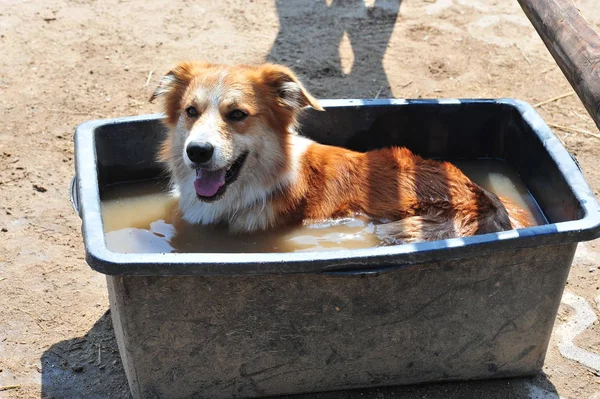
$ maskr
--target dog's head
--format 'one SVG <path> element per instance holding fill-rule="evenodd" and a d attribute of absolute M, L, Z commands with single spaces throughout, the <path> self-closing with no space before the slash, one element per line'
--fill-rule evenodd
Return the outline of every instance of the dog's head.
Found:
<path fill-rule="evenodd" d="M 179 186 L 188 184 L 194 187 L 197 198 L 204 202 L 213 202 L 221 199 L 230 184 L 239 179 L 234 186 L 251 185 L 257 191 L 272 186 L 287 167 L 288 137 L 292 132 L 299 110 L 308 106 L 322 110 L 319 104 L 306 90 L 291 70 L 279 65 L 267 64 L 259 66 L 231 66 L 192 62 L 187 62 L 179 65 L 164 76 L 150 100 L 163 99 L 166 125 L 171 129 L 160 156 L 168 166 Z M 238 194 L 243 194 L 242 188 L 237 188 Z"/>

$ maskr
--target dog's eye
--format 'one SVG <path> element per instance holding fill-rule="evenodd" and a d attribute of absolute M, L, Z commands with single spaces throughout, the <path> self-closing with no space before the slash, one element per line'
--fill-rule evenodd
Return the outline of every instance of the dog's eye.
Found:
<path fill-rule="evenodd" d="M 232 111 L 227 115 L 228 120 L 229 119 L 235 121 L 240 121 L 244 119 L 249 115 L 243 111 L 237 109 Z"/>
<path fill-rule="evenodd" d="M 199 113 L 195 107 L 191 106 L 190 106 L 186 108 L 185 111 L 188 117 L 193 118 L 195 118 L 199 116 Z"/>

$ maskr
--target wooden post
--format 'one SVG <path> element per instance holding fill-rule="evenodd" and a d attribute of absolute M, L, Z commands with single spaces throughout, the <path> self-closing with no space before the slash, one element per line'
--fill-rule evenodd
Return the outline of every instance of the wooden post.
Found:
<path fill-rule="evenodd" d="M 517 0 L 544 42 L 549 51 L 581 100 L 600 130 L 600 37 L 582 16 L 571 0 Z"/>

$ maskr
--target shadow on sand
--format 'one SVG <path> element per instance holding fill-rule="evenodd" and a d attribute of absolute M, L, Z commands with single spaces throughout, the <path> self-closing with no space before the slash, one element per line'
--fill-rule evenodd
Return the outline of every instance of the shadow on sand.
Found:
<path fill-rule="evenodd" d="M 291 1 L 277 0 L 276 5 L 279 21 L 280 30 L 267 58 L 271 62 L 283 63 L 293 68 L 303 80 L 310 80 L 309 89 L 315 96 L 333 98 L 354 97 L 369 98 L 378 96 L 383 98 L 392 95 L 383 64 L 383 59 L 400 10 L 401 0 L 377 0 L 372 7 L 365 6 L 365 0 L 297 0 Z M 351 47 L 353 59 L 342 59 L 340 52 L 342 41 Z M 327 89 L 320 88 L 318 82 L 321 78 L 328 81 Z M 329 29 L 323 30 L 324 25 Z"/>

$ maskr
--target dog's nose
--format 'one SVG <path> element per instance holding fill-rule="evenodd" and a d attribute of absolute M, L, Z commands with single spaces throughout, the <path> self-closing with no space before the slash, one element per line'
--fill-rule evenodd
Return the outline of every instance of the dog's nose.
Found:
<path fill-rule="evenodd" d="M 188 144 L 186 148 L 186 152 L 190 160 L 195 163 L 200 164 L 208 162 L 212 158 L 214 151 L 213 145 L 207 142 L 201 143 L 193 142 Z"/>

